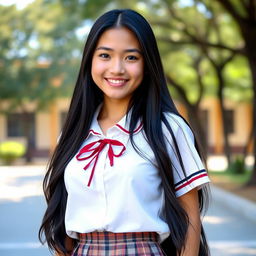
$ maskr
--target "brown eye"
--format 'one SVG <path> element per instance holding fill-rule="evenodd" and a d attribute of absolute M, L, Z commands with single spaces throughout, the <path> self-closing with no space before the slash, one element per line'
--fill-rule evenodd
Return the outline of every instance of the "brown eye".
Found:
<path fill-rule="evenodd" d="M 138 57 L 137 57 L 133 55 L 130 55 L 126 57 L 127 60 L 132 61 L 138 60 Z"/>
<path fill-rule="evenodd" d="M 106 59 L 109 58 L 109 54 L 103 53 L 98 55 L 100 56 L 98 57 L 104 58 L 102 59 Z"/>

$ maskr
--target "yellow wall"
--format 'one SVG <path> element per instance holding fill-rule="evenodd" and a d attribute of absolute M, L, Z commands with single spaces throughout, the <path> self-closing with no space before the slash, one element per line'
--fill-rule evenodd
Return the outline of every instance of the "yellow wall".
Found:
<path fill-rule="evenodd" d="M 229 107 L 234 109 L 235 110 L 234 115 L 235 129 L 235 133 L 230 135 L 230 142 L 231 146 L 234 145 L 244 145 L 244 143 L 247 139 L 249 133 L 251 129 L 252 121 L 252 110 L 249 104 L 247 103 L 243 103 L 235 105 L 231 103 L 230 102 Z"/>
<path fill-rule="evenodd" d="M 39 112 L 36 116 L 36 143 L 37 148 L 42 149 L 49 149 L 50 135 L 50 116 L 48 112 Z"/>
<path fill-rule="evenodd" d="M 6 118 L 2 115 L 0 115 L 0 141 L 4 141 L 6 137 L 7 134 L 6 129 Z"/>
<path fill-rule="evenodd" d="M 222 153 L 223 151 L 223 143 L 222 130 L 221 111 L 219 101 L 217 98 L 205 98 L 201 103 L 200 107 L 205 110 L 208 110 L 208 130 L 208 142 L 209 146 L 214 147 L 215 152 L 218 153 Z"/>
<path fill-rule="evenodd" d="M 36 137 L 36 148 L 42 150 L 53 150 L 56 144 L 58 136 L 60 135 L 61 129 L 61 112 L 67 112 L 69 107 L 70 99 L 60 99 L 50 105 L 48 110 L 38 112 L 35 117 Z M 234 110 L 234 133 L 230 135 L 230 140 L 231 146 L 242 147 L 244 146 L 246 140 L 252 124 L 252 105 L 248 103 L 235 103 L 227 100 L 225 103 L 226 108 Z M 213 98 L 205 98 L 200 105 L 201 109 L 208 110 L 208 129 L 208 138 L 209 144 L 215 151 L 215 153 L 223 153 L 223 144 L 222 127 L 219 103 L 217 99 Z M 0 141 L 6 140 L 11 138 L 7 138 L 6 123 L 6 117 L 0 114 Z M 182 103 L 176 102 L 176 105 L 182 115 L 187 119 L 187 112 Z M 34 106 L 33 104 L 28 104 L 28 109 L 33 110 Z"/>

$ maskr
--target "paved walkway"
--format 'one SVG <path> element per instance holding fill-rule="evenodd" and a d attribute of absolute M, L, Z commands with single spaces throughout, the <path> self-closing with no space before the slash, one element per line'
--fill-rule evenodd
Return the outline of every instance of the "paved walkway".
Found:
<path fill-rule="evenodd" d="M 42 180 L 44 167 L 24 167 L 8 168 L 0 167 L 0 210 L 1 214 L 0 223 L 0 256 L 50 256 L 48 249 L 40 245 L 38 241 L 37 234 L 45 206 L 44 199 L 42 193 Z"/>
<path fill-rule="evenodd" d="M 232 211 L 223 204 L 213 201 L 211 206 L 206 215 L 204 219 L 204 225 L 208 239 L 210 244 L 212 256 L 249 256 L 256 255 L 256 223 L 248 219 L 236 212 Z"/>
<path fill-rule="evenodd" d="M 0 210 L 1 214 L 0 223 L 0 256 L 51 256 L 50 252 L 38 242 L 37 235 L 38 230 L 45 207 L 45 205 L 41 190 L 44 167 L 40 166 L 22 167 L 8 168 L 0 167 Z M 222 200 L 214 198 L 210 208 L 204 219 L 204 224 L 211 248 L 212 256 L 249 256 L 256 255 L 256 221 L 251 220 L 241 215 L 241 211 L 237 211 L 231 210 L 225 202 L 225 194 L 222 194 Z M 213 195 L 220 197 L 219 193 Z"/>

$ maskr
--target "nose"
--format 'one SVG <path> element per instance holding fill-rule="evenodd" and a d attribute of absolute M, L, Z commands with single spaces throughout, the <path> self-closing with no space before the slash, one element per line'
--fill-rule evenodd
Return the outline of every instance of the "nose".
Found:
<path fill-rule="evenodd" d="M 123 74 L 125 71 L 124 64 L 122 60 L 123 59 L 115 58 L 111 63 L 111 65 L 110 70 L 112 74 Z"/>

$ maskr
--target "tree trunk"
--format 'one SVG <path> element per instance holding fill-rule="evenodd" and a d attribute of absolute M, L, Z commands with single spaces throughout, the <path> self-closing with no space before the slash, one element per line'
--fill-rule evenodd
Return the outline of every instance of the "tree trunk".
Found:
<path fill-rule="evenodd" d="M 251 70 L 253 85 L 253 125 L 252 130 L 253 128 L 253 149 L 254 163 L 251 177 L 247 184 L 248 186 L 252 185 L 256 185 L 256 49 L 254 49 L 255 53 L 254 56 L 255 56 L 254 60 L 251 56 L 249 59 L 249 63 Z"/>
<path fill-rule="evenodd" d="M 251 130 L 248 135 L 246 141 L 245 146 L 243 148 L 242 154 L 244 157 L 245 158 L 248 156 L 249 152 L 249 148 L 253 138 L 253 128 L 252 126 Z"/>
<path fill-rule="evenodd" d="M 32 162 L 34 146 L 33 148 L 33 130 L 32 132 L 33 126 L 32 128 L 29 112 L 25 111 L 24 110 L 22 114 L 23 118 L 23 132 L 27 142 L 27 146 L 26 150 L 25 157 L 27 163 L 31 163 Z"/>
<path fill-rule="evenodd" d="M 171 84 L 176 90 L 178 93 L 188 112 L 189 116 L 189 121 L 199 140 L 199 144 L 201 145 L 205 158 L 207 157 L 208 149 L 208 145 L 206 137 L 206 134 L 203 128 L 202 123 L 199 117 L 199 101 L 195 104 L 191 104 L 187 98 L 185 90 L 177 82 L 173 80 L 171 76 L 167 75 L 166 76 L 167 82 Z"/>
<path fill-rule="evenodd" d="M 224 151 L 225 155 L 227 158 L 228 166 L 230 165 L 231 161 L 231 153 L 228 135 L 228 125 L 230 125 L 228 122 L 227 118 L 227 114 L 225 110 L 224 101 L 224 91 L 223 93 L 224 87 L 224 82 L 222 73 L 223 69 L 221 68 L 217 68 L 216 66 L 216 71 L 218 79 L 218 85 L 219 83 L 217 95 L 220 101 L 221 115 L 223 127 L 224 146 Z"/>
<path fill-rule="evenodd" d="M 196 106 L 191 104 L 192 105 L 186 105 L 188 111 L 189 121 L 192 127 L 195 132 L 195 134 L 198 139 L 200 147 L 201 147 L 203 152 L 202 152 L 205 157 L 206 158 L 208 154 L 208 143 L 207 141 L 205 129 L 203 127 L 202 122 L 199 117 L 199 109 L 197 104 Z"/>
<path fill-rule="evenodd" d="M 246 45 L 246 51 L 249 63 L 251 74 L 253 86 L 253 102 L 252 100 L 253 108 L 253 118 L 252 116 L 253 122 L 253 128 L 252 126 L 253 132 L 253 149 L 254 163 L 251 177 L 247 184 L 248 186 L 251 185 L 256 185 L 256 47 L 255 49 L 256 41 L 256 27 L 251 26 L 251 27 L 247 26 L 243 26 L 245 27 L 242 27 L 242 32 L 245 39 Z"/>
<path fill-rule="evenodd" d="M 235 6 L 231 1 L 225 0 L 217 0 L 227 11 L 234 19 L 237 23 L 240 29 L 242 35 L 245 42 L 245 49 L 246 53 L 245 54 L 248 60 L 251 73 L 252 80 L 253 86 L 253 115 L 252 120 L 253 118 L 253 150 L 254 162 L 251 179 L 246 185 L 256 185 L 256 46 L 255 48 L 256 42 L 256 17 L 254 13 L 256 5 L 254 1 L 249 2 L 252 4 L 245 5 L 246 10 L 244 11 L 247 13 L 247 17 L 243 16 L 243 17 L 236 11 Z"/>

